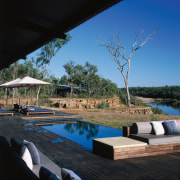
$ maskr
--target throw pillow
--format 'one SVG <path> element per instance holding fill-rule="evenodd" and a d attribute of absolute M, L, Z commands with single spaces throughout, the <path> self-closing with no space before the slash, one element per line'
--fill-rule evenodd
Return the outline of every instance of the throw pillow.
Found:
<path fill-rule="evenodd" d="M 42 166 L 40 168 L 39 174 L 40 180 L 60 180 L 56 175 L 46 168 Z"/>
<path fill-rule="evenodd" d="M 152 124 L 154 131 L 155 135 L 164 135 L 165 133 L 164 128 L 162 124 L 162 122 L 158 121 L 153 121 Z"/>
<path fill-rule="evenodd" d="M 15 139 L 13 138 L 10 139 L 11 145 L 11 146 L 14 150 L 15 151 L 19 154 L 19 155 L 25 162 L 28 167 L 32 170 L 33 168 L 32 159 L 29 151 L 26 146 Z"/>
<path fill-rule="evenodd" d="M 165 121 L 162 123 L 165 130 L 165 133 L 166 135 L 179 134 L 179 133 L 176 122 L 174 121 Z"/>
<path fill-rule="evenodd" d="M 71 170 L 63 168 L 61 170 L 62 179 L 65 180 L 81 180 L 81 179 L 76 173 Z"/>
<path fill-rule="evenodd" d="M 36 147 L 33 143 L 26 140 L 23 140 L 23 144 L 25 144 L 28 149 L 30 153 L 32 158 L 33 164 L 38 165 L 40 164 L 40 157 L 38 151 Z"/>
<path fill-rule="evenodd" d="M 21 158 L 25 161 L 26 165 L 32 170 L 33 168 L 33 164 L 32 160 L 31 155 L 27 147 L 26 146 L 24 153 L 23 153 Z"/>

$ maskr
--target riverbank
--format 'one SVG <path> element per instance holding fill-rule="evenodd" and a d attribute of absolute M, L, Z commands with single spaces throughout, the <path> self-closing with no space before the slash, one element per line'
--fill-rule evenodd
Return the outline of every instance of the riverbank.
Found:
<path fill-rule="evenodd" d="M 137 96 L 135 97 L 140 100 L 144 103 L 152 103 L 158 100 L 161 100 L 161 98 L 148 98 Z"/>

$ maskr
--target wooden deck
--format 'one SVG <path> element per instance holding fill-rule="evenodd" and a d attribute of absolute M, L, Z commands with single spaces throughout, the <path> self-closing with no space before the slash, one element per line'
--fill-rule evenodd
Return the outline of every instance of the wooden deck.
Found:
<path fill-rule="evenodd" d="M 20 141 L 26 139 L 34 142 L 40 151 L 46 155 L 58 165 L 61 167 L 69 168 L 77 172 L 83 179 L 88 180 L 136 180 L 138 179 L 143 180 L 166 180 L 180 180 L 180 153 L 175 153 L 163 155 L 136 158 L 119 160 L 115 161 L 100 157 L 79 147 L 77 144 L 57 135 L 47 131 L 43 129 L 39 126 L 35 126 L 29 121 L 24 121 L 19 117 L 13 116 L 15 117 L 0 117 L 0 135 L 3 135 L 9 138 L 13 137 Z M 51 143 L 58 138 L 62 140 L 56 143 Z"/>

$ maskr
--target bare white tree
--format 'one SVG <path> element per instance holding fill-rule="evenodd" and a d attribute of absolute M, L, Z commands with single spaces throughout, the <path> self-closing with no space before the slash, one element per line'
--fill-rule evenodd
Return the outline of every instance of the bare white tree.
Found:
<path fill-rule="evenodd" d="M 132 45 L 131 51 L 129 55 L 130 56 L 126 56 L 126 49 L 125 47 L 121 45 L 120 37 L 118 35 L 116 39 L 113 36 L 112 38 L 107 44 L 101 41 L 98 41 L 101 45 L 106 47 L 108 51 L 112 56 L 114 61 L 118 64 L 119 67 L 118 68 L 120 71 L 123 77 L 126 89 L 127 94 L 127 98 L 128 106 L 131 107 L 129 89 L 128 85 L 129 79 L 130 65 L 130 61 L 132 56 L 134 53 L 148 42 L 148 40 L 153 39 L 156 32 L 155 30 L 145 38 L 143 38 L 143 30 L 139 30 L 141 31 L 139 33 L 135 35 L 135 40 L 133 44 Z M 126 64 L 129 67 L 125 68 Z"/>

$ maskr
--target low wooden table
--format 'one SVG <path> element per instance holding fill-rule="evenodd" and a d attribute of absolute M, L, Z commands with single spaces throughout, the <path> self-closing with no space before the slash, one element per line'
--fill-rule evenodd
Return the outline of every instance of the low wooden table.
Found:
<path fill-rule="evenodd" d="M 180 144 L 179 142 L 160 144 L 156 144 L 150 145 L 146 143 L 136 140 L 126 137 L 112 137 L 108 138 L 102 138 L 94 139 L 93 142 L 93 152 L 98 155 L 115 160 L 120 159 L 133 158 L 137 157 L 150 156 L 164 154 L 171 153 L 180 152 Z"/>
<path fill-rule="evenodd" d="M 128 158 L 137 157 L 137 154 L 142 154 L 140 153 L 144 152 L 145 148 L 147 145 L 147 143 L 125 137 L 110 137 L 108 138 L 98 138 L 93 140 L 93 153 L 94 153 L 101 156 L 115 160 L 120 159 L 124 159 Z"/>

